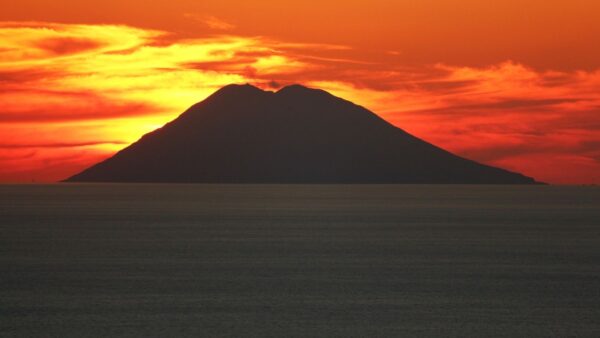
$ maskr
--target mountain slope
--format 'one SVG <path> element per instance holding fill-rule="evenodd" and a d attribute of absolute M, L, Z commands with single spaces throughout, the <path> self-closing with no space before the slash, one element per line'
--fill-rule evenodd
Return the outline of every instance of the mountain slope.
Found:
<path fill-rule="evenodd" d="M 215 183 L 452 183 L 533 184 L 534 180 L 519 174 L 480 164 L 454 155 L 421 140 L 390 124 L 368 110 L 320 90 L 311 89 L 297 85 L 286 87 L 275 93 L 264 91 L 249 85 L 230 85 L 221 89 L 205 100 L 191 107 L 179 117 L 162 128 L 150 133 L 112 157 L 68 179 L 69 182 L 192 182 Z"/>

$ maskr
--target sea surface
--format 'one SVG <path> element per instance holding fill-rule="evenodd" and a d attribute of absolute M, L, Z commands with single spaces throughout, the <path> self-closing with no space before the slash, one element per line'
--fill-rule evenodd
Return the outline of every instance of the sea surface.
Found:
<path fill-rule="evenodd" d="M 600 337 L 600 187 L 516 186 L 340 185 L 114 185 L 57 184 L 53 185 L 0 185 L 0 337 L 429 337 Z"/>

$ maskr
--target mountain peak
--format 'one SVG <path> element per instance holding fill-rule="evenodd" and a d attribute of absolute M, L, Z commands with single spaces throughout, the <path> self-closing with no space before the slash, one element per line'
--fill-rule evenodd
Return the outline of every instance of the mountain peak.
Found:
<path fill-rule="evenodd" d="M 326 95 L 331 96 L 331 94 L 325 91 L 320 89 L 310 88 L 303 85 L 297 84 L 292 84 L 294 85 L 285 86 L 275 93 L 278 95 L 314 95 L 314 94 L 321 95 Z"/>
<path fill-rule="evenodd" d="M 277 92 L 296 91 L 311 91 L 316 89 L 309 88 L 303 85 L 299 84 L 294 84 L 283 87 Z"/>
<path fill-rule="evenodd" d="M 264 93 L 265 91 L 255 86 L 248 83 L 244 84 L 230 84 L 223 87 L 216 91 L 213 95 L 223 95 L 227 94 L 246 93 Z"/>
<path fill-rule="evenodd" d="M 234 95 L 242 93 L 247 94 L 252 94 L 273 93 L 273 92 L 264 90 L 258 87 L 248 83 L 244 84 L 230 84 L 223 87 L 216 91 L 213 95 Z M 311 88 L 300 84 L 294 84 L 283 87 L 274 93 L 280 95 L 308 95 L 315 94 L 332 96 L 327 92 L 320 89 Z"/>

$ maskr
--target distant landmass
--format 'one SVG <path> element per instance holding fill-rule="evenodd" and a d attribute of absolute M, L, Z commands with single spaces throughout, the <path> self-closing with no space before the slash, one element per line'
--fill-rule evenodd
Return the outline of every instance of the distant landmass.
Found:
<path fill-rule="evenodd" d="M 294 85 L 286 87 L 276 92 L 265 91 L 250 85 L 229 85 L 219 90 L 205 100 L 194 105 L 173 121 L 161 128 L 145 135 L 137 142 L 125 148 L 110 158 L 68 178 L 66 182 L 169 182 L 222 183 L 407 183 L 472 184 L 536 184 L 535 179 L 520 174 L 482 164 L 457 156 L 424 141 L 396 127 L 364 108 L 320 90 Z"/>

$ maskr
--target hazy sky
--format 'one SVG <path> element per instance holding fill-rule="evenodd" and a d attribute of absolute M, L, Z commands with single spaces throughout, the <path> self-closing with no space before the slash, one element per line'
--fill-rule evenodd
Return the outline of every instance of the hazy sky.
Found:
<path fill-rule="evenodd" d="M 0 135 L 0 181 L 48 181 L 61 179 L 107 156 L 168 121 L 224 84 L 249 82 L 274 91 L 285 84 L 298 83 L 323 88 L 371 109 L 399 127 L 455 153 L 555 183 L 600 183 L 600 1 L 519 0 L 489 1 L 474 0 L 318 1 L 138 1 L 71 1 L 23 0 L 2 5 L 0 16 Z"/>

